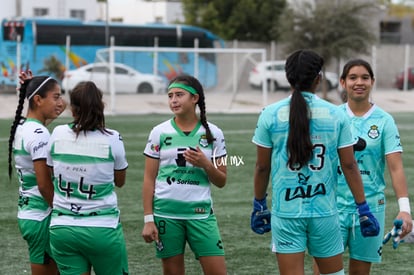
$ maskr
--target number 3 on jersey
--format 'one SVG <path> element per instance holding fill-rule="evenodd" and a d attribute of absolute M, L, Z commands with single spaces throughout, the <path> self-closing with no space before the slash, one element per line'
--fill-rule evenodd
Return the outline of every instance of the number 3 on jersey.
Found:
<path fill-rule="evenodd" d="M 310 169 L 314 171 L 318 171 L 322 169 L 324 166 L 325 159 L 325 155 L 326 149 L 324 144 L 314 144 L 313 147 L 313 153 L 314 155 L 312 160 L 308 165 Z M 301 170 L 299 169 L 301 168 L 293 167 L 290 164 L 289 168 L 293 171 Z"/>

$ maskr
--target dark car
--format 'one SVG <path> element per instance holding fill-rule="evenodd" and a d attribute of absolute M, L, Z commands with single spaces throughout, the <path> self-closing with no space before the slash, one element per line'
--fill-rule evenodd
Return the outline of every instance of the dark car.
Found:
<path fill-rule="evenodd" d="M 404 71 L 400 71 L 395 78 L 394 83 L 394 87 L 400 90 L 403 90 L 404 86 L 404 80 L 405 74 L 404 76 Z M 414 67 L 409 67 L 407 73 L 408 78 L 407 85 L 407 89 L 409 90 L 413 88 L 414 86 Z"/>

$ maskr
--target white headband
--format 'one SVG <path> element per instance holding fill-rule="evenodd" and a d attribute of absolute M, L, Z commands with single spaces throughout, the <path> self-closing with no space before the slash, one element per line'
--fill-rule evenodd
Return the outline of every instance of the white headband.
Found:
<path fill-rule="evenodd" d="M 37 88 L 28 98 L 29 101 L 39 90 L 47 81 L 51 79 L 51 77 L 49 77 L 43 81 Z"/>

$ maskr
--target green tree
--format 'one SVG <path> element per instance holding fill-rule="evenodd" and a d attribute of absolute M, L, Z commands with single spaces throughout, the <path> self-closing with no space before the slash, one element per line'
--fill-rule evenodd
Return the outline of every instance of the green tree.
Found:
<path fill-rule="evenodd" d="M 352 56 L 356 53 L 361 54 L 368 54 L 373 43 L 377 40 L 377 36 L 372 32 L 373 22 L 369 20 L 372 20 L 375 9 L 374 3 L 362 3 L 358 1 L 334 1 L 328 0 L 316 5 L 305 3 L 299 8 L 292 7 L 288 9 L 280 19 L 281 34 L 281 38 L 286 44 L 286 51 L 291 52 L 298 49 L 308 48 L 314 50 L 324 57 L 326 64 L 335 59 L 339 65 L 340 58 L 348 58 Z M 326 83 L 323 84 L 324 97 L 327 97 Z"/>
<path fill-rule="evenodd" d="M 50 74 L 55 77 L 59 80 L 62 80 L 64 75 L 64 70 L 65 70 L 64 66 L 61 61 L 57 59 L 56 56 L 52 55 L 44 60 L 43 68 L 40 71 L 39 69 L 39 73 L 43 73 L 44 72 Z"/>
<path fill-rule="evenodd" d="M 183 10 L 186 24 L 197 26 L 205 28 L 227 40 L 257 41 L 266 42 L 278 39 L 278 19 L 283 12 L 286 6 L 286 0 L 193 0 L 182 0 Z"/>
<path fill-rule="evenodd" d="M 414 21 L 414 5 L 411 5 L 407 6 L 406 4 L 402 3 L 398 4 L 390 4 L 388 7 L 388 14 L 391 16 L 393 16 L 401 18 L 408 16 L 411 16 L 413 19 L 413 23 Z"/>

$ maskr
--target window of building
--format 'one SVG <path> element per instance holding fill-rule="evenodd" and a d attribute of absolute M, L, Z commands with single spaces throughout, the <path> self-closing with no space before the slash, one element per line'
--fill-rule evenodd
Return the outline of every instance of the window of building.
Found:
<path fill-rule="evenodd" d="M 395 21 L 384 21 L 380 22 L 380 42 L 386 44 L 399 44 L 401 40 L 401 22 Z"/>
<path fill-rule="evenodd" d="M 34 8 L 33 11 L 34 16 L 45 16 L 49 15 L 49 9 L 47 8 Z"/>
<path fill-rule="evenodd" d="M 73 18 L 82 19 L 80 20 L 85 20 L 85 10 L 70 10 L 70 17 Z"/>

